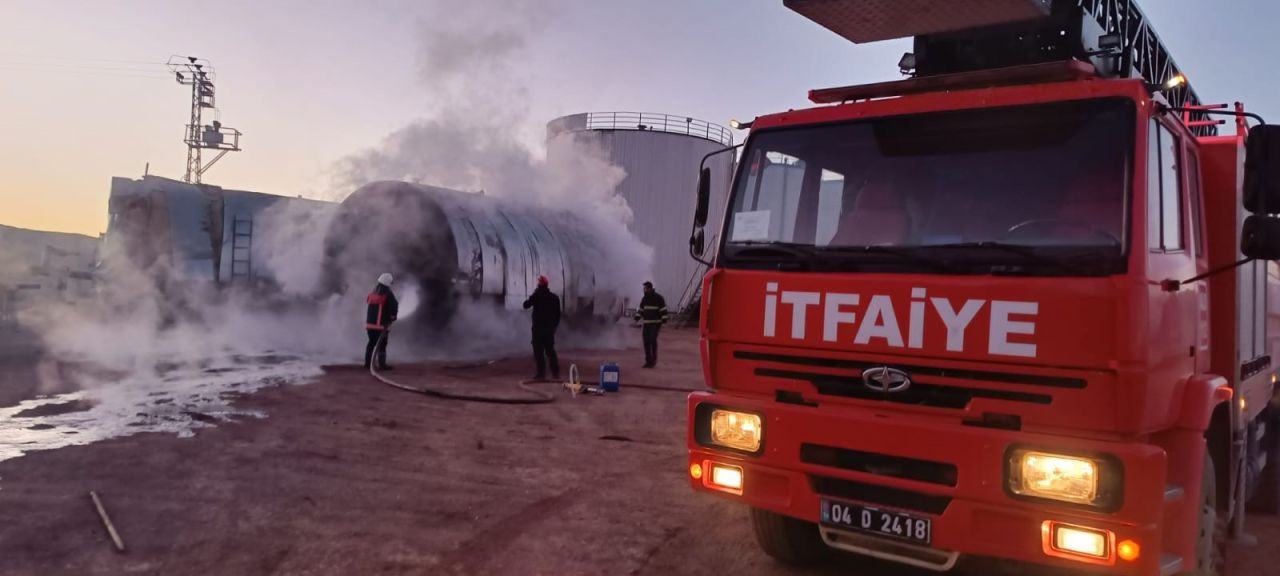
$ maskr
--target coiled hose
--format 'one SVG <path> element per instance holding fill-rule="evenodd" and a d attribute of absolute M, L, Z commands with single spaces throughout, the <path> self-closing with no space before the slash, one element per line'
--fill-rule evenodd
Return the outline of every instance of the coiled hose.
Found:
<path fill-rule="evenodd" d="M 397 382 L 378 373 L 376 369 L 376 362 L 371 361 L 369 370 L 371 375 L 384 384 L 402 390 L 442 399 L 486 403 L 516 405 L 547 404 L 555 401 L 557 396 L 548 392 L 532 388 L 531 384 L 564 384 L 563 380 L 542 380 L 526 379 L 518 382 L 517 387 L 533 396 L 523 397 L 505 397 L 453 392 L 435 388 L 410 386 Z M 700 391 L 695 389 L 639 384 L 629 384 L 627 388 L 635 388 L 662 391 L 689 393 Z M 388 330 L 383 330 L 375 349 L 384 345 Z"/>

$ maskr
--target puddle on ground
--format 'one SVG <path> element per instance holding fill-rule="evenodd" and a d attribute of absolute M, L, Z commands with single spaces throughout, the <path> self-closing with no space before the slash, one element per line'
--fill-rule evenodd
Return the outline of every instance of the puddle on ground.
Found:
<path fill-rule="evenodd" d="M 299 382 L 322 374 L 317 365 L 297 359 L 233 357 L 222 363 L 210 362 L 188 368 L 168 367 L 160 374 L 136 376 L 70 393 L 28 400 L 14 406 L 0 408 L 0 461 L 16 458 L 30 452 L 94 443 L 102 440 L 145 432 L 168 432 L 183 437 L 194 436 L 193 430 L 235 420 L 266 418 L 260 411 L 232 409 L 231 403 L 238 394 L 251 393 L 262 388 Z"/>

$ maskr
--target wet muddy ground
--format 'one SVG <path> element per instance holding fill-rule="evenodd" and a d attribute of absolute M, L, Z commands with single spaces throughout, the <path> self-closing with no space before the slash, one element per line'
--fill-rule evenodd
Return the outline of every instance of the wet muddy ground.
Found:
<path fill-rule="evenodd" d="M 377 383 L 358 369 L 331 369 L 308 385 L 269 384 L 254 394 L 227 398 L 227 411 L 260 416 L 197 422 L 188 439 L 170 431 L 151 432 L 27 454 L 0 463 L 0 573 L 6 576 L 127 574 L 304 575 L 395 574 L 862 574 L 874 564 L 855 558 L 826 569 L 806 571 L 779 566 L 756 549 L 743 508 L 715 497 L 692 493 L 686 484 L 684 394 L 624 388 L 629 383 L 698 387 L 701 371 L 693 333 L 664 333 L 663 359 L 658 370 L 639 370 L 639 350 L 616 353 L 563 353 L 564 361 L 591 367 L 612 359 L 622 364 L 624 392 L 606 397 L 563 397 L 551 405 L 519 406 L 450 402 L 417 396 Z M 513 392 L 515 380 L 532 371 L 526 360 L 444 368 L 403 366 L 390 375 L 406 383 L 434 383 L 460 390 Z M 1250 526 L 1264 545 L 1232 554 L 1239 574 L 1267 574 L 1280 560 L 1280 520 L 1255 518 Z M 116 553 L 87 496 L 90 489 L 99 492 L 129 551 Z M 29 408 L 58 412 L 62 401 Z M 30 418 L 60 418 L 86 413 L 75 411 Z"/>
<path fill-rule="evenodd" d="M 232 408 L 233 401 L 260 388 L 301 382 L 321 374 L 319 367 L 299 359 L 270 355 L 255 357 L 232 356 L 202 361 L 193 365 L 167 365 L 129 373 L 111 374 L 101 371 L 90 375 L 83 367 L 61 364 L 47 357 L 30 355 L 35 369 L 17 369 L 0 381 L 0 388 L 11 384 L 27 398 L 10 398 L 10 405 L 0 407 L 0 462 L 20 457 L 24 454 L 98 442 L 107 439 L 149 432 L 173 433 L 180 438 L 192 437 L 194 429 L 249 418 L 261 418 L 265 415 L 256 410 Z"/>

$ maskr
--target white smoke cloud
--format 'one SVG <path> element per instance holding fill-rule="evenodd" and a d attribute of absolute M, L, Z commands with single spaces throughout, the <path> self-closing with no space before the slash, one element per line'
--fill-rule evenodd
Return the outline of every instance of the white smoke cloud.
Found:
<path fill-rule="evenodd" d="M 316 358 L 352 358 L 363 337 L 349 329 L 361 304 L 332 298 L 306 302 L 285 294 L 268 295 L 241 289 L 220 289 L 205 280 L 186 278 L 161 263 L 142 269 L 120 252 L 121 244 L 109 245 L 103 261 L 107 265 L 95 299 L 89 301 L 49 302 L 28 312 L 27 323 L 38 335 L 48 356 L 63 362 L 93 367 L 81 376 L 80 386 L 149 377 L 176 367 L 200 367 L 274 355 Z"/>
<path fill-rule="evenodd" d="M 418 4 L 426 16 L 419 26 L 417 68 L 426 103 L 434 112 L 388 135 L 381 145 L 337 162 L 334 197 L 340 198 L 364 184 L 379 180 L 400 180 L 468 191 L 484 190 L 493 194 L 518 195 L 531 194 L 528 184 L 541 172 L 540 162 L 519 135 L 528 122 L 529 112 L 523 57 L 557 12 L 556 3 L 525 1 L 477 0 L 465 2 L 429 0 Z"/>
<path fill-rule="evenodd" d="M 336 213 L 336 208 L 330 204 L 313 202 L 283 201 L 273 204 L 257 215 L 256 235 L 253 240 L 260 247 L 261 267 L 270 271 L 272 277 L 284 293 L 296 296 L 307 296 L 320 292 L 323 279 L 323 268 L 325 236 Z"/>
<path fill-rule="evenodd" d="M 438 14 L 422 24 L 419 63 L 420 81 L 435 112 L 388 135 L 379 146 L 346 157 L 335 165 L 335 197 L 377 180 L 397 180 L 474 192 L 549 209 L 573 212 L 587 222 L 587 233 L 598 253 L 591 256 L 598 286 L 620 298 L 630 296 L 651 274 L 653 251 L 628 231 L 634 214 L 616 189 L 626 176 L 624 169 L 610 163 L 604 150 L 588 139 L 558 138 L 554 154 L 546 155 L 519 137 L 531 130 L 525 73 L 528 54 L 559 10 L 558 3 L 479 0 L 463 3 L 435 0 L 426 3 L 428 14 Z"/>

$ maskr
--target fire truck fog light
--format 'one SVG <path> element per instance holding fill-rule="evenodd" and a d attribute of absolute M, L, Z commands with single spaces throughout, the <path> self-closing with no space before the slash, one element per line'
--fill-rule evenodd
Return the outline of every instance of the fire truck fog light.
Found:
<path fill-rule="evenodd" d="M 763 434 L 761 417 L 755 414 L 722 410 L 713 410 L 710 419 L 710 437 L 712 442 L 717 445 L 753 453 L 759 451 Z"/>
<path fill-rule="evenodd" d="M 1056 529 L 1055 540 L 1055 547 L 1060 550 L 1098 557 L 1106 557 L 1106 539 L 1104 535 L 1096 532 L 1061 526 Z"/>
<path fill-rule="evenodd" d="M 1009 477 L 1010 490 L 1017 494 L 1083 504 L 1093 504 L 1098 496 L 1099 465 L 1096 461 L 1084 458 L 1030 451 L 1016 452 L 1012 459 Z"/>
<path fill-rule="evenodd" d="M 743 471 L 740 467 L 711 463 L 710 482 L 714 487 L 731 492 L 741 493 L 743 485 Z"/>
<path fill-rule="evenodd" d="M 1097 564 L 1114 564 L 1113 550 L 1115 535 L 1110 531 L 1057 523 L 1052 521 L 1045 521 L 1042 527 L 1044 534 L 1044 552 L 1049 555 Z M 1136 559 L 1138 552 L 1137 544 L 1131 541 L 1125 541 L 1126 551 Z"/>

